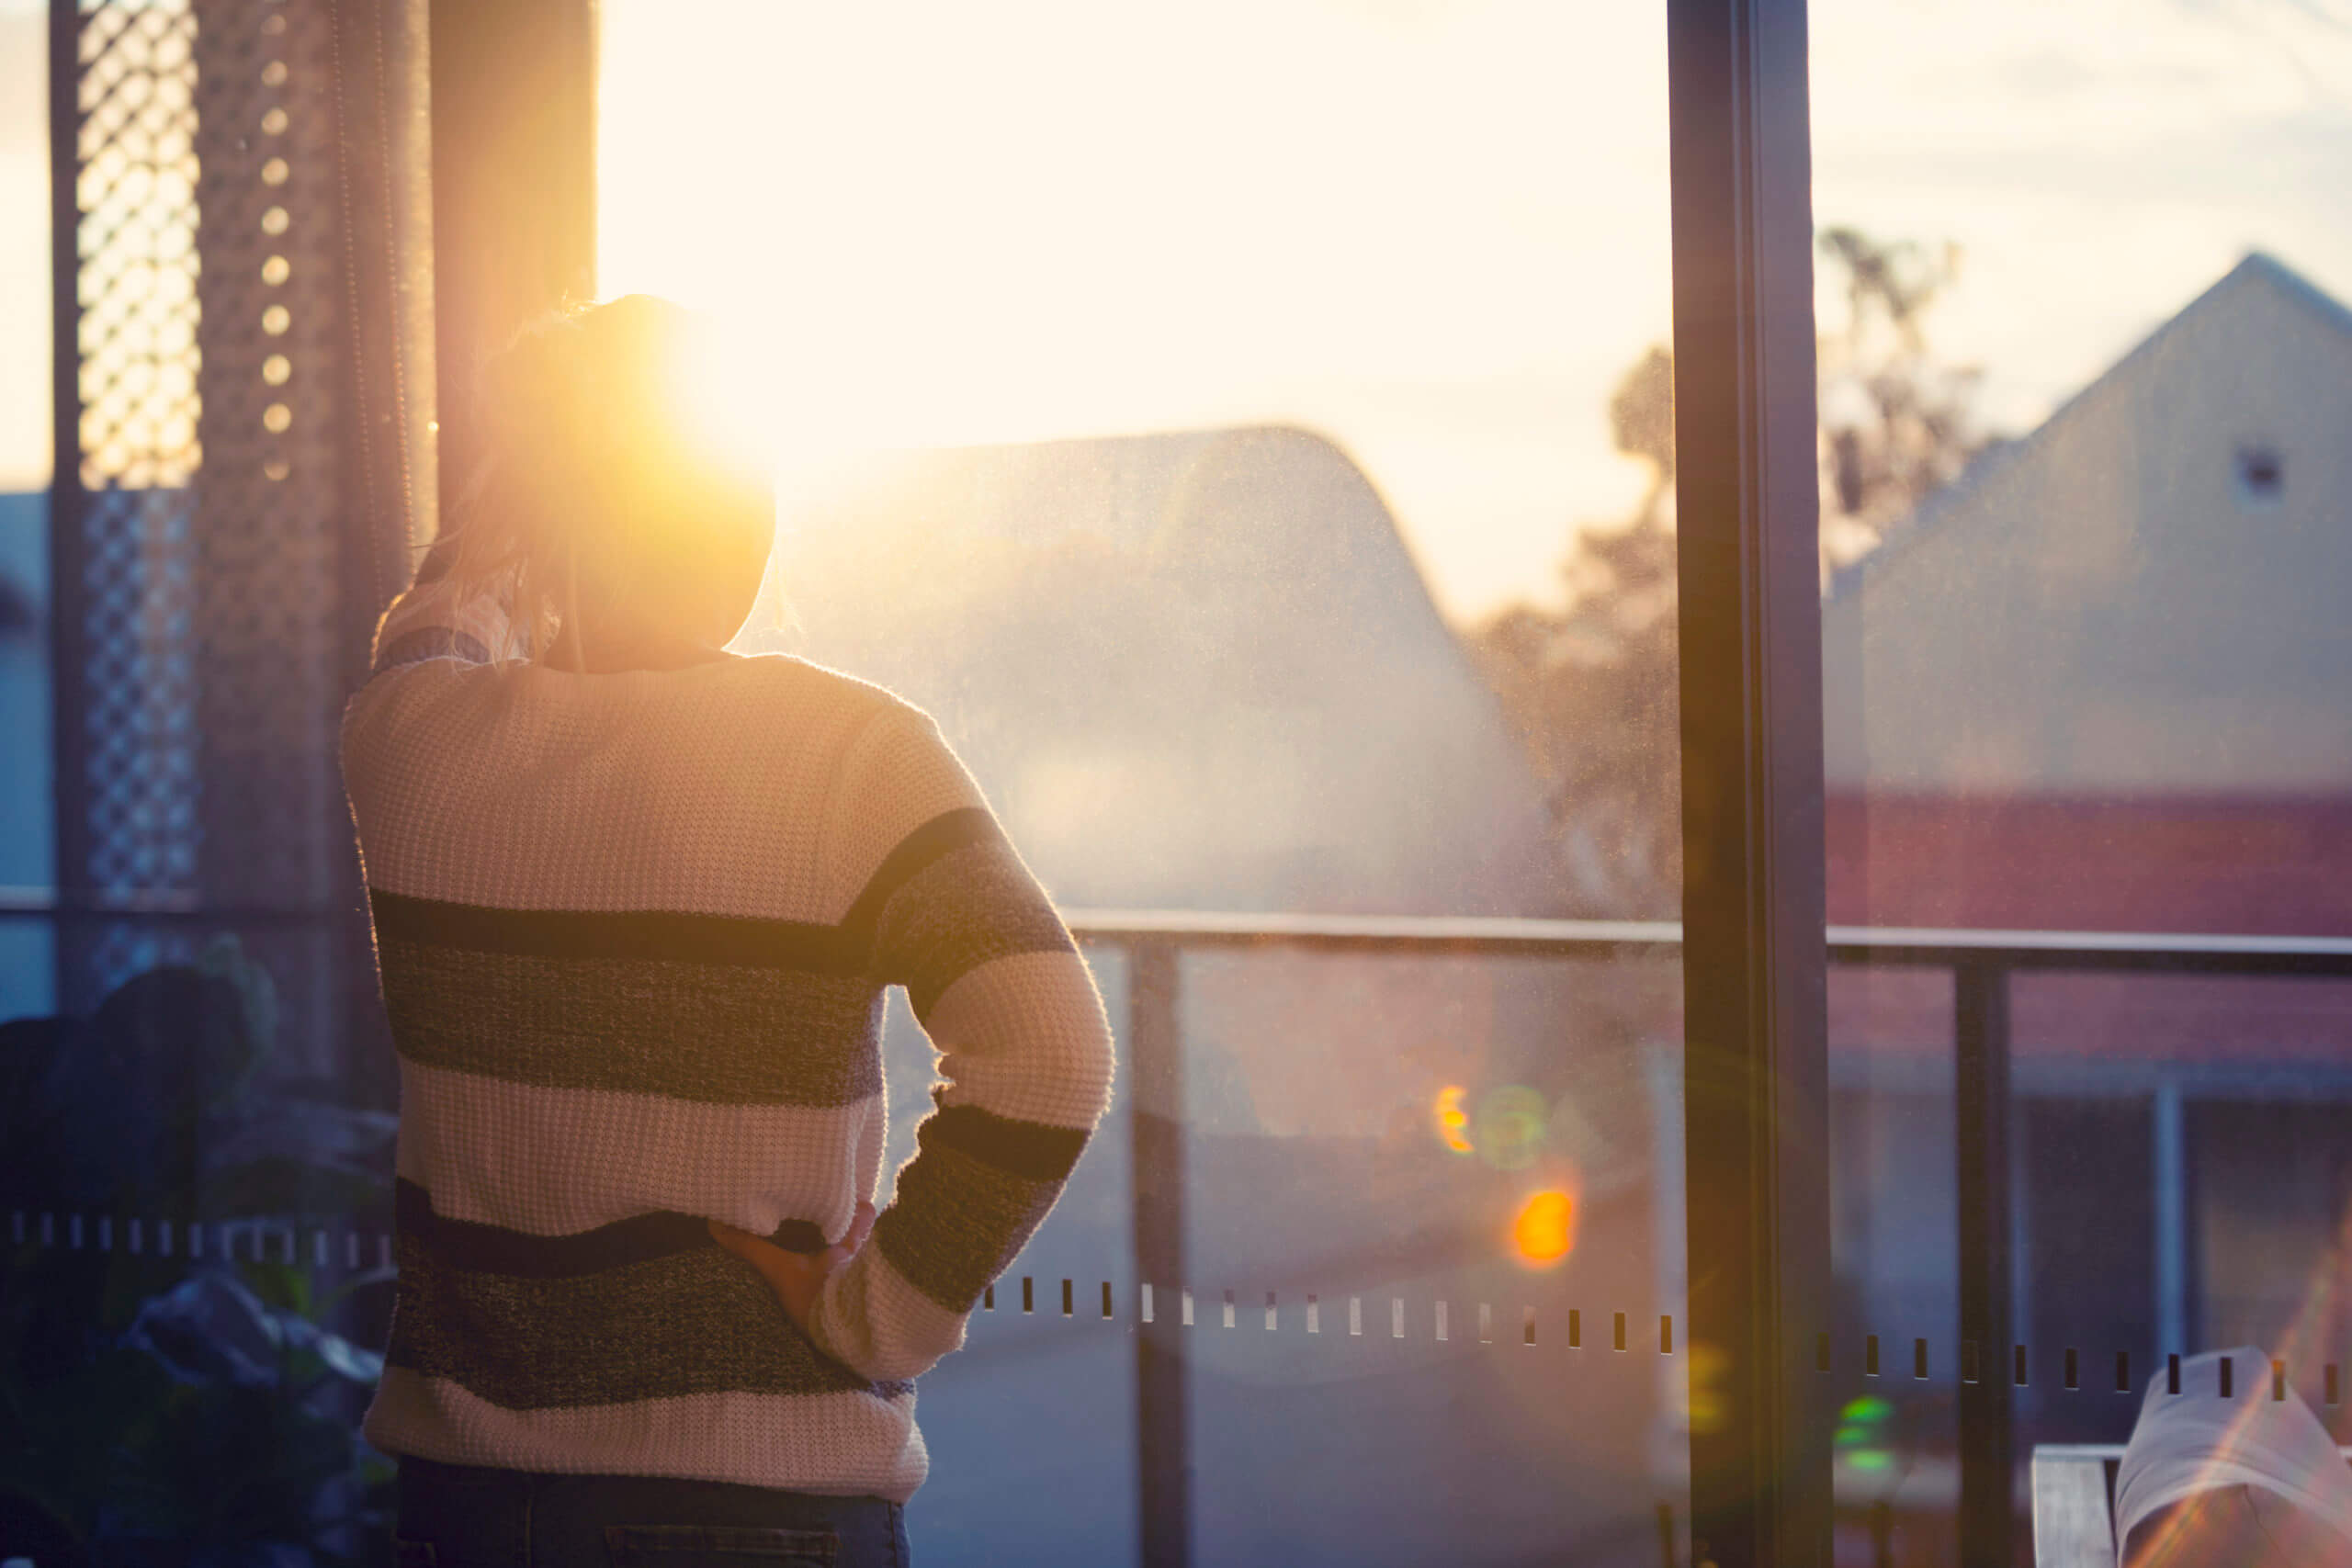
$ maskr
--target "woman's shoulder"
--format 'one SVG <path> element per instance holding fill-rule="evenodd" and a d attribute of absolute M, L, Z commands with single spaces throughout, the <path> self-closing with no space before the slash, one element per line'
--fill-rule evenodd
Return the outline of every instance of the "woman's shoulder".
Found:
<path fill-rule="evenodd" d="M 793 654 L 766 653 L 734 657 L 729 667 L 734 681 L 752 701 L 793 705 L 848 722 L 854 730 L 906 725 L 922 729 L 936 728 L 928 714 L 900 694 L 875 682 Z"/>

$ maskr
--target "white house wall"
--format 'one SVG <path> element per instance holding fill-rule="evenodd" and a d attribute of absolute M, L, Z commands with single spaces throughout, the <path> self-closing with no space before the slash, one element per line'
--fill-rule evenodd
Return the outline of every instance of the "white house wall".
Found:
<path fill-rule="evenodd" d="M 1988 457 L 1834 592 L 1825 608 L 1826 767 L 1832 790 L 1985 795 L 2226 796 L 2340 794 L 2352 786 L 2352 316 L 2267 257 L 2251 257 L 2016 447 Z M 2248 501 L 2235 472 L 2240 449 L 2260 446 L 2283 458 L 2283 494 L 2273 503 Z"/>

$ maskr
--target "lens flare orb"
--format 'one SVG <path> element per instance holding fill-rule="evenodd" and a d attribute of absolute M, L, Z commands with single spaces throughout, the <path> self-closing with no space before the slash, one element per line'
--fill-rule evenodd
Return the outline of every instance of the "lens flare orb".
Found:
<path fill-rule="evenodd" d="M 1542 1093 L 1521 1085 L 1510 1085 L 1493 1089 L 1480 1100 L 1472 1122 L 1480 1156 L 1491 1167 L 1505 1171 L 1525 1169 L 1535 1162 L 1545 1142 L 1548 1107 Z"/>
<path fill-rule="evenodd" d="M 1468 1135 L 1470 1117 L 1462 1105 L 1467 1090 L 1460 1086 L 1447 1086 L 1440 1090 L 1434 1104 L 1434 1115 L 1439 1139 L 1448 1149 L 1456 1154 L 1474 1153 L 1474 1145 Z"/>
<path fill-rule="evenodd" d="M 1697 1340 L 1690 1345 L 1688 1358 L 1685 1418 L 1689 1430 L 1697 1435 L 1722 1431 L 1728 1425 L 1730 1400 L 1724 1384 L 1731 1359 L 1720 1346 Z"/>
<path fill-rule="evenodd" d="M 1565 1260 L 1573 1250 L 1576 1237 L 1576 1204 L 1573 1196 L 1565 1190 L 1548 1190 L 1536 1192 L 1522 1204 L 1512 1225 L 1512 1248 L 1521 1261 L 1532 1267 L 1549 1268 Z"/>

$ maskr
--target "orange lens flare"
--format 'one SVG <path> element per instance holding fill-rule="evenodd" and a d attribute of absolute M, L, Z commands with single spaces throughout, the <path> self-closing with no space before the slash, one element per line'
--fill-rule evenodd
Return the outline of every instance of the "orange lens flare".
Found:
<path fill-rule="evenodd" d="M 1458 1154 L 1474 1153 L 1474 1145 L 1466 1134 L 1470 1119 L 1462 1103 L 1467 1091 L 1460 1086 L 1447 1086 L 1439 1092 L 1435 1103 L 1435 1118 L 1440 1140 L 1452 1151 Z"/>
<path fill-rule="evenodd" d="M 1520 1211 L 1512 1225 L 1512 1247 L 1521 1260 L 1533 1267 L 1548 1267 L 1563 1261 L 1574 1248 L 1576 1235 L 1576 1207 L 1574 1198 L 1565 1190 L 1548 1190 L 1531 1195 Z"/>

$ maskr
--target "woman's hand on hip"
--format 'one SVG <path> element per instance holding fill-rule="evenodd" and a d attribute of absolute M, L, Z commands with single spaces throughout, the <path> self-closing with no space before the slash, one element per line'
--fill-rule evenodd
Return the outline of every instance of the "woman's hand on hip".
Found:
<path fill-rule="evenodd" d="M 861 1201 L 842 1239 L 817 1252 L 806 1254 L 786 1250 L 762 1237 L 715 1220 L 707 1222 L 713 1238 L 756 1269 L 774 1292 L 791 1321 L 808 1337 L 815 1338 L 810 1321 L 826 1278 L 854 1257 L 868 1238 L 877 1213 L 872 1202 Z"/>

